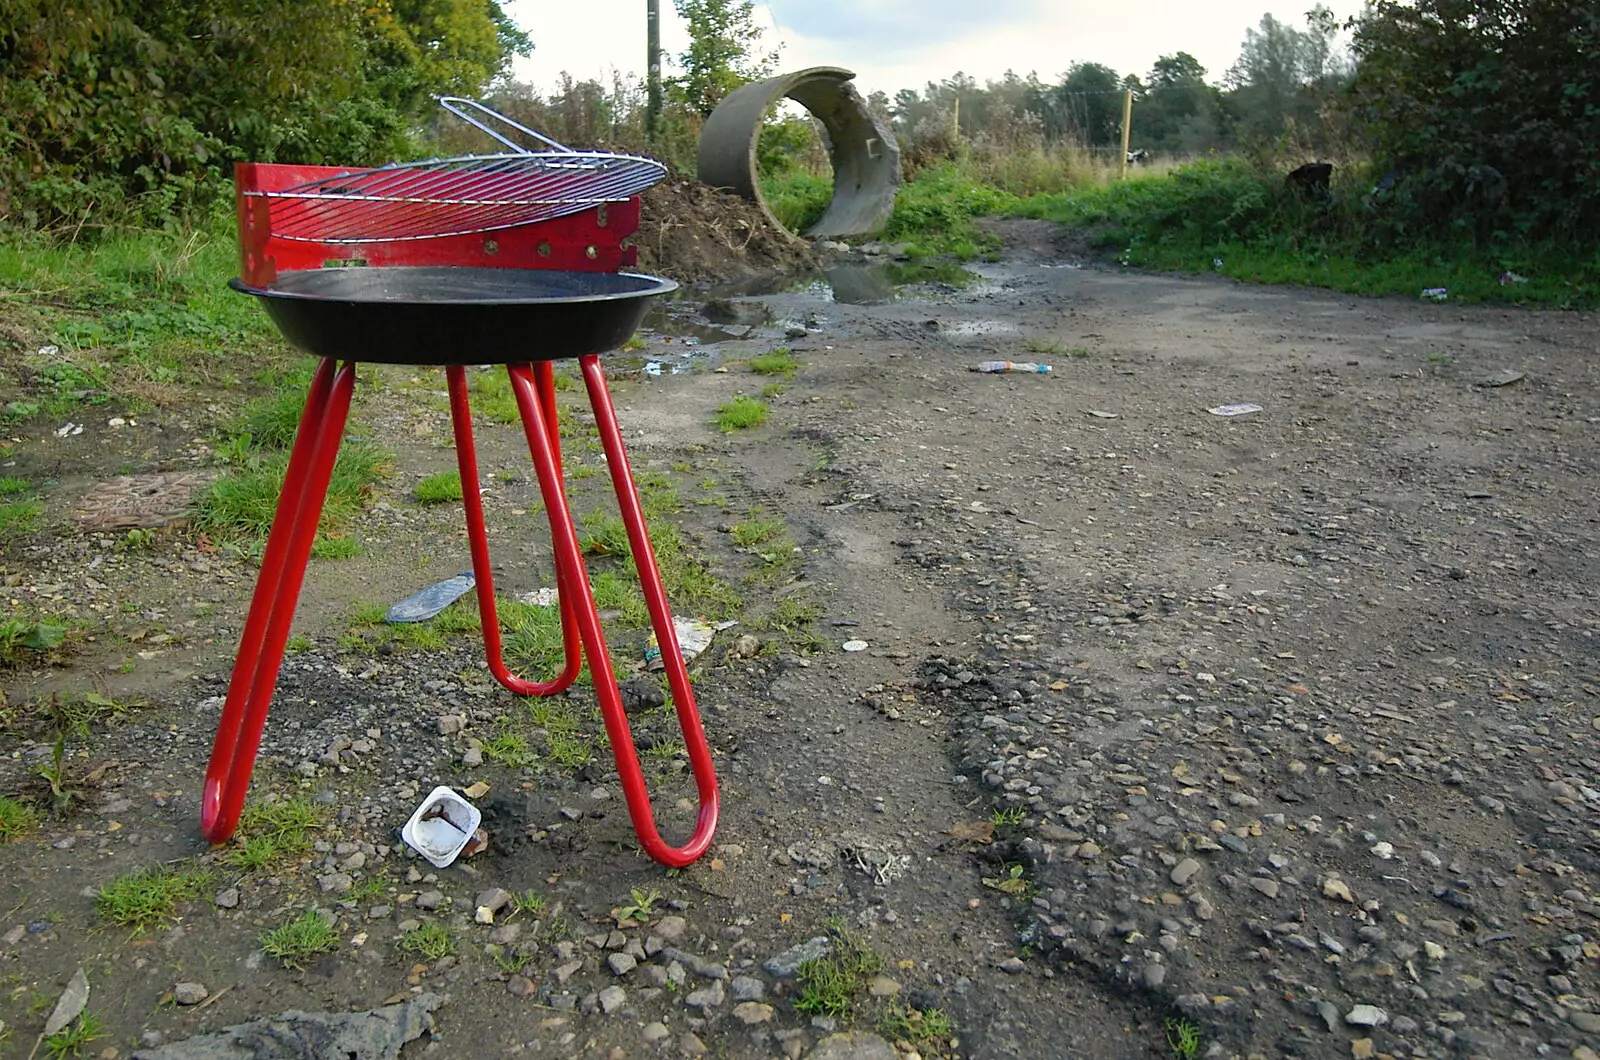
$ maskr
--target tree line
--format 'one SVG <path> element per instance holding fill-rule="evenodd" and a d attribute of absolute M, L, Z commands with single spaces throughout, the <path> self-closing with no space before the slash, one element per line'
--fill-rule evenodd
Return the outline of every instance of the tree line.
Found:
<path fill-rule="evenodd" d="M 1257 28 L 1248 30 L 1238 60 L 1217 84 L 1207 80 L 1208 70 L 1192 55 L 1183 51 L 1160 57 L 1146 74 L 1122 73 L 1100 62 L 1074 62 L 1056 84 L 1009 71 L 1004 78 L 982 84 L 961 73 L 943 81 L 874 98 L 878 107 L 893 118 L 903 141 L 955 129 L 957 115 L 962 136 L 977 139 L 998 128 L 1014 136 L 1018 127 L 1045 143 L 1070 142 L 1102 153 L 1120 148 L 1124 92 L 1133 93 L 1136 111 L 1131 145 L 1153 153 L 1190 156 L 1237 149 L 1245 139 L 1277 137 L 1294 128 L 1315 137 L 1322 135 L 1320 116 L 1325 103 L 1348 85 L 1353 68 L 1334 46 L 1340 25 L 1328 8 L 1317 6 L 1302 29 L 1265 14 Z"/>
<path fill-rule="evenodd" d="M 113 210 L 157 221 L 226 193 L 225 165 L 235 159 L 336 164 L 376 163 L 458 145 L 479 147 L 438 126 L 432 94 L 490 95 L 497 104 L 568 142 L 649 149 L 689 169 L 700 120 L 732 87 L 773 70 L 777 57 L 762 45 L 749 0 L 673 0 L 691 30 L 691 46 L 677 61 L 666 130 L 656 144 L 643 143 L 643 86 L 619 75 L 610 85 L 569 79 L 553 94 L 509 83 L 509 63 L 533 45 L 493 0 L 78 0 L 12 0 L 0 7 L 0 216 L 16 223 L 72 222 Z M 1563 0 L 1374 0 L 1363 14 L 1342 25 L 1321 5 L 1295 26 L 1266 15 L 1246 36 L 1236 63 L 1217 78 L 1185 51 L 1160 57 L 1144 74 L 1121 73 L 1097 62 L 1076 62 L 1054 83 L 1012 74 L 981 86 L 964 75 L 874 99 L 910 148 L 954 128 L 958 99 L 961 138 L 1112 149 L 1120 137 L 1122 91 L 1136 95 L 1133 145 L 1158 153 L 1238 152 L 1296 162 L 1334 154 L 1372 169 L 1375 203 L 1394 237 L 1448 230 L 1477 240 L 1600 239 L 1600 2 Z M 774 164 L 817 146 L 780 121 L 761 149 Z"/>

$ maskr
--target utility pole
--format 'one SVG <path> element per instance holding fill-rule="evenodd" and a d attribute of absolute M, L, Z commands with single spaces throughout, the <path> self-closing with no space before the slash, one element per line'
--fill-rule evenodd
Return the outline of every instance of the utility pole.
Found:
<path fill-rule="evenodd" d="M 646 134 L 649 142 L 654 143 L 658 140 L 663 103 L 662 92 L 660 40 L 660 0 L 647 0 L 647 73 L 648 93 L 646 115 Z"/>
<path fill-rule="evenodd" d="M 1128 156 L 1131 144 L 1131 124 L 1133 101 L 1133 90 L 1126 90 L 1125 93 L 1121 140 L 1121 178 L 1126 179 L 1128 172 Z"/>

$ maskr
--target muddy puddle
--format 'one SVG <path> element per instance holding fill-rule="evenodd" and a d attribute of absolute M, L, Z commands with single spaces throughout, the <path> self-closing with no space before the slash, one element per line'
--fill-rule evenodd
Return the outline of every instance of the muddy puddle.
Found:
<path fill-rule="evenodd" d="M 992 285 L 994 281 L 970 269 L 950 263 L 889 263 L 872 265 L 842 264 L 816 271 L 756 274 L 700 292 L 684 292 L 652 309 L 639 333 L 643 346 L 629 369 L 652 377 L 718 367 L 724 358 L 746 356 L 750 344 L 800 340 L 828 328 L 828 306 L 869 306 L 929 300 L 956 291 L 968 292 Z M 975 329 L 973 336 L 1000 333 Z"/>

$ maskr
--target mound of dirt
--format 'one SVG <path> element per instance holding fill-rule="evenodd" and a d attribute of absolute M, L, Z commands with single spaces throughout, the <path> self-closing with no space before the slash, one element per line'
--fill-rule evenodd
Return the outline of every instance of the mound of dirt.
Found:
<path fill-rule="evenodd" d="M 642 225 L 636 240 L 640 250 L 639 268 L 689 284 L 731 279 L 757 272 L 804 271 L 817 264 L 811 246 L 770 221 L 756 205 L 731 194 L 691 180 L 663 183 L 645 193 Z"/>

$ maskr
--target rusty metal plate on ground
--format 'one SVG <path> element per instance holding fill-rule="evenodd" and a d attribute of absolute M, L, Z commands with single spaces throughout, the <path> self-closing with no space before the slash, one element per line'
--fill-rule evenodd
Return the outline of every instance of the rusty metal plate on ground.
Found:
<path fill-rule="evenodd" d="M 177 525 L 191 517 L 193 501 L 218 477 L 218 472 L 210 470 L 187 471 L 118 477 L 95 486 L 84 495 L 73 512 L 74 520 L 89 530 L 151 529 Z"/>

